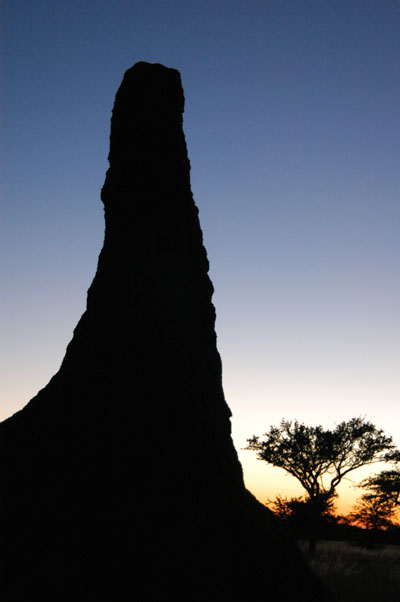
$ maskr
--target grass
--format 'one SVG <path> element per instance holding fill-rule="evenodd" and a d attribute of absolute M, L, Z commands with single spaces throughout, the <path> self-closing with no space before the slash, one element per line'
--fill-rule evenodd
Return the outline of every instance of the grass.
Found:
<path fill-rule="evenodd" d="M 388 545 L 373 549 L 368 549 L 355 546 L 345 542 L 323 541 L 318 544 L 315 556 L 310 562 L 313 569 L 331 592 L 337 602 L 400 602 L 400 546 Z"/>

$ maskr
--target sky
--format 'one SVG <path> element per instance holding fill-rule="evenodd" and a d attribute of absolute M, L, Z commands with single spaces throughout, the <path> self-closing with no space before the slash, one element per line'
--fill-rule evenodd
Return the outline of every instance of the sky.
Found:
<path fill-rule="evenodd" d="M 1 273 L 0 420 L 22 408 L 57 372 L 74 327 L 85 308 L 86 292 L 94 276 L 105 229 L 100 193 L 106 172 L 111 111 L 124 71 L 138 61 L 158 62 L 180 70 L 186 99 L 184 127 L 192 169 L 191 180 L 211 267 L 210 276 L 215 287 L 216 325 L 226 399 L 233 413 L 233 436 L 249 489 L 263 502 L 277 495 L 299 495 L 302 491 L 294 479 L 256 459 L 254 452 L 242 450 L 248 437 L 263 434 L 283 418 L 330 428 L 355 416 L 364 416 L 400 444 L 399 300 L 400 154 L 400 2 L 385 0 L 213 0 L 112 0 L 3 0 L 0 6 L 1 25 L 0 156 L 1 181 L 0 232 Z M 342 512 L 360 494 L 349 481 L 339 491 Z M 365 475 L 354 473 L 356 482 Z"/>

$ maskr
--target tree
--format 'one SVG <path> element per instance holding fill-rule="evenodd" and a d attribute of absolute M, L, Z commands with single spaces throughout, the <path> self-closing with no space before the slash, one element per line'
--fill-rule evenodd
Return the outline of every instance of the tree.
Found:
<path fill-rule="evenodd" d="M 362 524 L 368 528 L 378 529 L 384 527 L 390 526 L 396 514 L 400 507 L 400 470 L 396 469 L 382 471 L 378 474 L 373 475 L 362 481 L 359 486 L 367 490 L 361 497 L 350 516 L 353 520 Z"/>
<path fill-rule="evenodd" d="M 267 505 L 280 519 L 284 521 L 297 540 L 308 539 L 309 526 L 313 518 L 314 506 L 310 499 L 305 499 L 304 496 L 293 497 L 288 499 L 277 495 L 274 500 L 268 500 Z M 318 527 L 325 527 L 335 521 L 334 510 L 334 503 L 332 499 L 330 500 L 321 500 L 321 506 L 318 513 Z"/>
<path fill-rule="evenodd" d="M 400 470 L 396 469 L 385 470 L 362 481 L 361 486 L 368 491 L 363 497 L 375 498 L 384 503 L 391 505 L 396 510 L 400 505 Z"/>
<path fill-rule="evenodd" d="M 264 434 L 265 439 L 261 440 L 257 435 L 247 440 L 248 445 L 245 449 L 256 451 L 258 459 L 283 469 L 298 480 L 306 492 L 306 498 L 312 508 L 309 532 L 309 552 L 314 553 L 316 545 L 316 525 L 323 506 L 334 497 L 338 485 L 349 473 L 361 467 L 380 461 L 386 461 L 392 458 L 395 448 L 391 437 L 387 437 L 383 431 L 361 417 L 339 423 L 334 430 L 326 430 L 320 425 L 313 427 L 301 423 L 282 420 L 279 427 L 271 426 L 269 432 Z"/>
<path fill-rule="evenodd" d="M 367 494 L 362 496 L 351 512 L 348 516 L 349 520 L 368 529 L 375 530 L 391 526 L 395 511 L 393 506 L 376 497 Z"/>

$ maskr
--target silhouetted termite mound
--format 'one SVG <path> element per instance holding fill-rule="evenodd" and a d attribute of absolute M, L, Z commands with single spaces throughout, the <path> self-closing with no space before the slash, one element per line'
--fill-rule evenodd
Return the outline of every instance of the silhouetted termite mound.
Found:
<path fill-rule="evenodd" d="M 230 435 L 230 412 L 224 398 L 221 380 L 221 365 L 214 328 L 215 312 L 211 300 L 213 291 L 197 211 L 190 188 L 190 167 L 182 126 L 184 99 L 179 72 L 157 64 L 138 63 L 127 71 L 116 96 L 111 125 L 109 167 L 102 193 L 106 221 L 105 238 L 95 278 L 88 292 L 87 308 L 76 328 L 59 371 L 26 407 L 1 424 L 4 596 L 9 602 L 52 601 L 164 602 L 169 599 L 180 602 L 244 602 L 252 600 L 317 601 L 324 595 L 291 539 L 271 515 L 244 487 L 241 468 Z"/>

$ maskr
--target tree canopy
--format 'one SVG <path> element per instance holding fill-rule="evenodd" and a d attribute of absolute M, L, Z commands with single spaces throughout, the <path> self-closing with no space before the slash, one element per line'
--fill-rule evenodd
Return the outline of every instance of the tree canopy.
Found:
<path fill-rule="evenodd" d="M 368 529 L 378 529 L 391 526 L 395 511 L 392 504 L 386 502 L 376 497 L 372 497 L 368 495 L 363 495 L 354 507 L 348 518 L 352 523 L 356 523 L 365 527 Z"/>
<path fill-rule="evenodd" d="M 330 499 L 335 493 L 337 485 L 351 472 L 359 468 L 376 462 L 389 460 L 395 447 L 391 437 L 386 436 L 383 431 L 361 417 L 339 423 L 333 430 L 325 429 L 321 426 L 308 426 L 297 421 L 282 420 L 279 427 L 271 426 L 268 432 L 264 434 L 265 439 L 261 440 L 257 435 L 247 440 L 248 445 L 245 449 L 257 451 L 257 458 L 277 467 L 282 468 L 298 480 L 306 492 L 310 500 Z"/>
<path fill-rule="evenodd" d="M 361 482 L 360 487 L 366 490 L 356 505 L 351 515 L 352 519 L 364 525 L 369 528 L 377 528 L 389 526 L 392 522 L 400 508 L 400 470 L 394 468 L 390 470 L 384 470 L 377 474 L 371 476 Z"/>
<path fill-rule="evenodd" d="M 361 486 L 367 490 L 367 493 L 363 497 L 367 496 L 371 498 L 375 498 L 387 503 L 389 503 L 395 507 L 400 507 L 400 470 L 393 469 L 391 470 L 385 470 L 362 481 Z"/>

